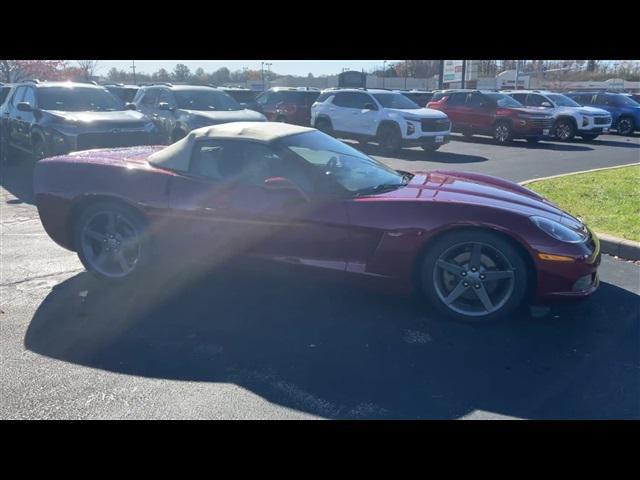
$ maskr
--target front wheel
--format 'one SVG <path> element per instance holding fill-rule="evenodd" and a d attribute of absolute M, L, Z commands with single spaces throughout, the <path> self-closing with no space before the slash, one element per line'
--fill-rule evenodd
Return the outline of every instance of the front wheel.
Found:
<path fill-rule="evenodd" d="M 425 297 L 444 314 L 453 319 L 471 322 L 482 323 L 504 318 L 520 307 L 525 299 L 527 290 L 527 280 L 526 265 L 521 255 L 512 244 L 501 236 L 490 231 L 467 230 L 449 233 L 430 245 L 421 266 L 421 288 Z"/>
<path fill-rule="evenodd" d="M 86 269 L 95 276 L 102 280 L 120 282 L 133 278 L 147 264 L 150 253 L 150 243 L 147 237 L 145 223 L 140 216 L 128 208 L 116 203 L 105 202 L 92 205 L 85 209 L 79 216 L 74 228 L 74 244 L 80 260 Z"/>
<path fill-rule="evenodd" d="M 556 123 L 554 127 L 554 136 L 560 141 L 569 141 L 573 139 L 576 133 L 576 129 L 574 125 L 571 121 L 564 119 L 559 119 Z"/>
<path fill-rule="evenodd" d="M 388 155 L 394 154 L 400 150 L 402 141 L 401 135 L 398 129 L 389 125 L 382 127 L 378 135 L 378 142 L 384 153 Z"/>
<path fill-rule="evenodd" d="M 493 133 L 494 140 L 498 143 L 503 144 L 510 142 L 512 140 L 513 134 L 511 125 L 507 122 L 502 121 L 498 123 L 494 126 Z"/>
<path fill-rule="evenodd" d="M 325 118 L 321 118 L 316 121 L 315 126 L 316 129 L 328 135 L 334 136 L 333 135 L 333 131 L 330 121 Z"/>
<path fill-rule="evenodd" d="M 632 118 L 624 117 L 619 119 L 617 127 L 617 131 L 619 135 L 625 136 L 630 135 L 634 132 L 635 128 L 634 122 Z"/>

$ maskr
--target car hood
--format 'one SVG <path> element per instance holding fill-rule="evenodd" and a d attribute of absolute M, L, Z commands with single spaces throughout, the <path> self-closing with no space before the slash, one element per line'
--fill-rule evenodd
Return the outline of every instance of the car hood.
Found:
<path fill-rule="evenodd" d="M 422 118 L 437 119 L 444 119 L 448 118 L 446 114 L 438 110 L 428 108 L 408 109 L 402 109 L 386 108 L 385 111 L 403 116 L 409 116 Z"/>
<path fill-rule="evenodd" d="M 264 115 L 255 111 L 247 109 L 242 110 L 228 111 L 212 111 L 190 110 L 182 110 L 187 114 L 198 120 L 209 121 L 213 123 L 224 123 L 238 121 L 267 121 Z"/>
<path fill-rule="evenodd" d="M 46 112 L 57 118 L 72 123 L 87 124 L 85 125 L 96 124 L 116 124 L 120 125 L 127 124 L 138 124 L 148 122 L 149 118 L 144 114 L 140 112 L 132 110 L 112 111 L 99 112 L 95 111 L 75 112 L 49 110 Z"/>
<path fill-rule="evenodd" d="M 483 206 L 515 212 L 526 216 L 537 215 L 546 217 L 556 221 L 571 221 L 572 217 L 552 203 L 531 190 L 510 181 L 477 173 L 436 170 L 425 172 L 417 172 L 405 187 L 364 198 L 371 200 L 389 200 L 422 201 L 467 204 L 478 206 Z"/>

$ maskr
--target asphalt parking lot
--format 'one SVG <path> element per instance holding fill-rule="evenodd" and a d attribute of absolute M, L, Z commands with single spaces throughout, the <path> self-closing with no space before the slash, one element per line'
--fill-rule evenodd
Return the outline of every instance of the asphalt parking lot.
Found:
<path fill-rule="evenodd" d="M 604 256 L 600 271 L 601 287 L 589 300 L 534 307 L 502 323 L 477 327 L 449 322 L 413 301 L 354 288 L 291 277 L 221 271 L 195 283 L 181 283 L 180 278 L 150 279 L 135 290 L 100 284 L 85 272 L 75 254 L 58 247 L 44 232 L 32 203 L 30 169 L 25 163 L 2 168 L 0 184 L 0 327 L 1 383 L 0 419 L 129 418 L 286 419 L 313 418 L 356 419 L 380 418 L 429 419 L 525 418 L 530 419 L 640 419 L 640 265 Z M 516 142 L 511 146 L 496 146 L 483 137 L 465 142 L 460 136 L 437 152 L 428 154 L 419 149 L 405 149 L 395 158 L 380 157 L 374 144 L 362 148 L 392 166 L 406 170 L 445 169 L 469 170 L 519 180 L 640 161 L 640 136 L 629 138 L 607 135 L 591 143 Z"/>

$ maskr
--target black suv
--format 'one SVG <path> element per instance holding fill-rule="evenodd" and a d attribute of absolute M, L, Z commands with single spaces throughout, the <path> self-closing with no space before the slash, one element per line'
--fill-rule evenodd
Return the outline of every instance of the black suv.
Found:
<path fill-rule="evenodd" d="M 158 129 L 162 143 L 172 143 L 182 138 L 191 130 L 217 124 L 239 121 L 266 121 L 264 115 L 242 107 L 236 100 L 222 90 L 206 86 L 158 84 L 141 87 L 133 101 L 137 110 L 150 116 Z"/>
<path fill-rule="evenodd" d="M 157 136 L 153 122 L 142 113 L 126 109 L 124 104 L 103 87 L 84 83 L 60 82 L 27 82 L 14 85 L 5 102 L 0 108 L 0 158 L 6 160 L 9 149 L 17 149 L 29 153 L 36 159 L 67 153 L 71 151 L 98 148 L 123 147 L 157 143 Z"/>

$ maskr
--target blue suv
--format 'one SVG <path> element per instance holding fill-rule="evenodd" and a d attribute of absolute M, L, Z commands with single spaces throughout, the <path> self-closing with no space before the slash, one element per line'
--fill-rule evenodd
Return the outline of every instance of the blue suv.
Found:
<path fill-rule="evenodd" d="M 640 104 L 634 100 L 629 96 L 619 93 L 603 92 L 570 92 L 566 95 L 570 97 L 576 102 L 584 106 L 590 106 L 600 108 L 610 112 L 612 119 L 612 128 L 617 130 L 619 135 L 630 135 L 635 131 L 640 130 Z"/>

